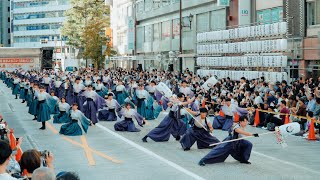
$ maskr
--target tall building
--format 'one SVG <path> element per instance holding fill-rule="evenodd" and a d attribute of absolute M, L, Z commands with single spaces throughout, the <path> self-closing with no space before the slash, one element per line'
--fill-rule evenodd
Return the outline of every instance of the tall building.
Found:
<path fill-rule="evenodd" d="M 10 28 L 10 0 L 1 0 L 0 3 L 0 47 L 7 47 L 11 46 L 10 33 L 11 29 Z"/>
<path fill-rule="evenodd" d="M 58 54 L 54 54 L 54 59 L 63 59 L 62 57 L 58 57 L 63 53 L 59 53 L 62 46 L 62 52 L 63 52 L 65 45 L 65 38 L 61 38 L 60 33 L 60 29 L 63 22 L 66 18 L 64 15 L 65 11 L 71 8 L 68 0 L 12 0 L 11 7 L 12 11 L 11 13 L 12 25 L 13 29 L 11 34 L 13 47 L 19 47 L 23 48 L 34 47 L 40 48 L 45 47 L 55 48 L 57 53 Z"/>
<path fill-rule="evenodd" d="M 117 65 L 123 67 L 129 67 L 128 61 L 122 59 L 121 57 L 129 56 L 133 54 L 133 47 L 130 48 L 129 44 L 128 46 L 128 41 L 129 33 L 131 37 L 135 36 L 133 31 L 128 31 L 128 22 L 130 21 L 134 21 L 133 15 L 133 0 L 114 0 L 112 1 L 114 2 L 110 3 L 111 7 L 111 25 L 113 41 L 113 45 L 114 49 L 118 52 L 118 56 Z"/>

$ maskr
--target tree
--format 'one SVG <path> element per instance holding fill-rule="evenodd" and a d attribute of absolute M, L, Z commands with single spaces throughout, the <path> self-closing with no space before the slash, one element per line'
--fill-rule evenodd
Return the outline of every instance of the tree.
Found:
<path fill-rule="evenodd" d="M 109 19 L 110 11 L 110 7 L 105 4 L 104 0 L 71 0 L 70 2 L 73 8 L 69 9 L 65 14 L 67 19 L 63 25 L 62 30 L 62 34 L 68 38 L 67 44 L 80 49 L 83 51 L 83 55 L 85 58 L 89 58 L 93 60 L 95 67 L 99 68 L 102 66 L 105 54 L 105 52 L 102 52 L 102 46 L 107 44 L 109 40 L 103 32 L 103 29 L 110 25 L 110 17 Z M 111 48 L 112 47 L 107 47 L 106 51 L 113 51 L 107 48 Z"/>

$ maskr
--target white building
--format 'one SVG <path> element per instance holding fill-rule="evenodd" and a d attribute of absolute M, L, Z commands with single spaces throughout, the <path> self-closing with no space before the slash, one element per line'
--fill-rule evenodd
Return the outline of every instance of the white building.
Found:
<path fill-rule="evenodd" d="M 134 36 L 134 32 L 129 33 L 128 27 L 128 23 L 130 19 L 134 21 L 133 15 L 133 0 L 114 0 L 111 4 L 111 25 L 113 36 L 112 34 L 113 40 L 113 45 L 114 49 L 118 52 L 118 56 L 123 56 L 132 55 L 133 53 L 133 46 L 131 49 L 129 44 L 128 43 L 129 37 Z M 127 66 L 127 61 L 122 61 L 119 59 L 120 66 L 125 67 Z"/>
<path fill-rule="evenodd" d="M 62 24 L 65 19 L 64 14 L 65 11 L 71 8 L 71 5 L 69 4 L 69 0 L 12 0 L 11 6 L 12 12 L 11 11 L 12 26 L 13 28 L 11 36 L 12 42 L 12 47 L 29 48 L 36 48 L 49 47 L 59 49 L 56 55 L 55 53 L 53 59 L 61 59 L 60 47 L 65 47 L 65 39 L 60 37 L 60 28 Z"/>

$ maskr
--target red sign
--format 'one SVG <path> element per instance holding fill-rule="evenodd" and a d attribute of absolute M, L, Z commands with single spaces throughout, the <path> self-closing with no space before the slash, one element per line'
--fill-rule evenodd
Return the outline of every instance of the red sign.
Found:
<path fill-rule="evenodd" d="M 29 58 L 0 58 L 0 63 L 8 64 L 12 64 L 27 63 L 33 63 L 34 61 L 33 59 Z"/>

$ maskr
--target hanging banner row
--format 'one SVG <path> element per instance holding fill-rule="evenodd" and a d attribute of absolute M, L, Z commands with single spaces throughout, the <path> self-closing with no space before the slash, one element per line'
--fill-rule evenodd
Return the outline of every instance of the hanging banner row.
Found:
<path fill-rule="evenodd" d="M 197 46 L 197 54 L 201 56 L 206 56 L 214 54 L 218 54 L 237 53 L 261 53 L 282 52 L 286 52 L 288 48 L 288 43 L 287 39 L 278 39 L 276 40 L 254 41 L 242 42 L 230 43 L 220 44 L 198 45 Z"/>
<path fill-rule="evenodd" d="M 207 76 L 217 76 L 219 80 L 220 79 L 229 77 L 232 80 L 240 81 L 241 77 L 244 77 L 249 80 L 256 79 L 262 77 L 264 77 L 267 83 L 268 82 L 275 82 L 279 81 L 280 82 L 283 80 L 288 80 L 288 74 L 285 72 L 272 72 L 252 71 L 236 71 L 216 70 L 209 70 L 199 69 L 196 73 L 202 77 Z"/>
<path fill-rule="evenodd" d="M 287 56 L 236 56 L 232 57 L 198 57 L 197 60 L 197 64 L 198 66 L 215 67 L 287 67 L 288 61 L 288 60 Z"/>
<path fill-rule="evenodd" d="M 198 33 L 197 36 L 197 42 L 200 43 L 219 41 L 228 40 L 232 40 L 244 38 L 251 38 L 268 37 L 272 37 L 279 36 L 287 34 L 287 22 L 278 22 L 278 23 L 259 25 L 255 26 L 243 27 L 232 29 L 215 31 Z"/>

